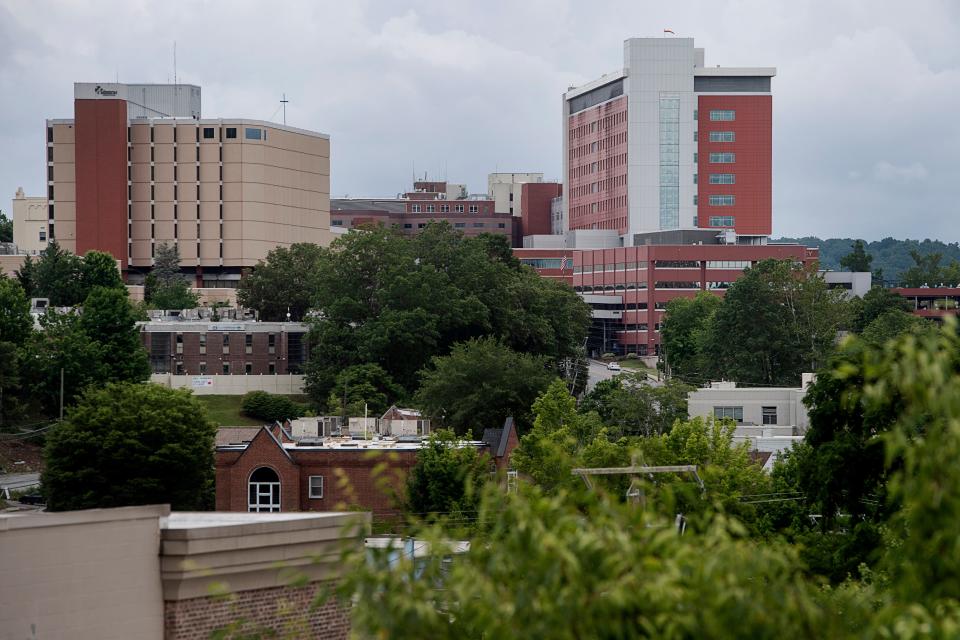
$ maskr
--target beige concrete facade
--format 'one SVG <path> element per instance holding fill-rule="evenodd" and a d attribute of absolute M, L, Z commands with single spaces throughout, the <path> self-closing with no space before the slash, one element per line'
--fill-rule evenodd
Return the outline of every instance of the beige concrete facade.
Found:
<path fill-rule="evenodd" d="M 21 253 L 36 254 L 47 248 L 48 238 L 48 213 L 47 200 L 45 196 L 33 197 L 25 196 L 23 189 L 19 187 L 12 202 L 13 242 Z"/>
<path fill-rule="evenodd" d="M 523 183 L 542 183 L 544 179 L 543 173 L 492 173 L 488 175 L 488 196 L 495 201 L 495 213 L 509 213 L 515 216 L 522 216 L 521 197 L 521 189 Z"/>
<path fill-rule="evenodd" d="M 274 394 L 299 395 L 304 393 L 304 375 L 291 374 L 257 375 L 209 375 L 199 376 L 156 373 L 151 375 L 150 382 L 177 389 L 184 388 L 190 389 L 194 395 L 243 395 L 251 391 L 266 391 Z"/>
<path fill-rule="evenodd" d="M 160 545 L 159 518 L 169 513 L 167 507 L 153 506 L 48 514 L 0 516 L 0 639 L 21 640 L 27 638 L 61 639 L 90 638 L 123 640 L 128 638 L 163 639 L 163 592 L 158 560 Z"/>
<path fill-rule="evenodd" d="M 348 621 L 345 612 L 328 603 L 314 611 L 309 605 L 317 586 L 340 577 L 340 554 L 347 546 L 359 548 L 361 535 L 369 531 L 370 513 L 171 513 L 166 505 L 54 513 L 0 514 L 0 640 L 45 639 L 178 639 L 207 638 L 214 629 L 243 618 L 278 632 L 292 617 L 279 612 L 279 598 L 298 598 L 302 605 L 290 613 L 306 625 L 312 637 L 346 638 Z M 290 583 L 290 570 L 306 577 L 309 586 L 298 595 Z M 234 600 L 212 597 L 213 589 L 234 594 Z"/>
<path fill-rule="evenodd" d="M 330 141 L 326 135 L 267 122 L 237 119 L 152 118 L 129 121 L 127 180 L 127 257 L 131 268 L 150 268 L 156 247 L 166 242 L 178 246 L 182 267 L 252 267 L 274 248 L 304 241 L 324 245 L 330 243 L 329 210 Z M 53 213 L 55 239 L 66 249 L 76 253 L 76 198 L 74 126 L 73 120 L 48 120 L 48 194 Z"/>

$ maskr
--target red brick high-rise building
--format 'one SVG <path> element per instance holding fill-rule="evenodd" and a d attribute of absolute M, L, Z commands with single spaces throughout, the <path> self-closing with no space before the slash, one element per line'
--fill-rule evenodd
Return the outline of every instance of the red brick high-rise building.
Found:
<path fill-rule="evenodd" d="M 565 217 L 567 229 L 615 229 L 625 246 L 633 246 L 635 233 L 701 228 L 736 232 L 738 244 L 761 244 L 772 231 L 772 100 L 770 84 L 776 69 L 705 67 L 703 49 L 695 48 L 693 38 L 634 38 L 624 41 L 624 67 L 565 93 L 563 102 L 564 122 L 564 169 Z"/>

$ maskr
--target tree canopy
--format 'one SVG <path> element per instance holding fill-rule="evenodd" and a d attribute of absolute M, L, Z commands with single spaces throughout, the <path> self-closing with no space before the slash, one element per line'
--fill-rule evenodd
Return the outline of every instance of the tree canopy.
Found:
<path fill-rule="evenodd" d="M 455 344 L 490 336 L 515 352 L 543 357 L 544 366 L 555 375 L 577 378 L 582 385 L 582 349 L 591 311 L 569 286 L 539 277 L 534 270 L 519 264 L 506 240 L 496 235 L 467 238 L 447 224 L 431 223 L 412 239 L 380 227 L 347 233 L 325 248 L 299 246 L 277 250 L 251 274 L 239 295 L 265 318 L 284 317 L 290 299 L 292 318 L 303 317 L 310 311 L 312 357 L 306 368 L 308 393 L 320 408 L 328 404 L 341 372 L 354 366 L 375 365 L 385 373 L 380 391 L 390 390 L 386 403 L 413 397 L 434 357 L 448 355 Z"/>
<path fill-rule="evenodd" d="M 748 459 L 745 446 L 732 444 L 732 423 L 698 419 L 676 423 L 669 434 L 636 440 L 630 456 L 648 464 L 697 464 L 706 489 L 691 496 L 685 483 L 664 473 L 664 482 L 640 481 L 645 500 L 636 506 L 598 484 L 592 493 L 569 483 L 569 469 L 595 441 L 562 384 L 556 383 L 537 401 L 535 426 L 515 454 L 533 484 L 521 482 L 517 492 L 505 494 L 490 484 L 483 491 L 466 553 L 452 554 L 444 524 L 414 523 L 412 532 L 428 551 L 414 558 L 364 550 L 348 557 L 346 577 L 336 593 L 350 608 L 357 633 L 430 638 L 594 637 L 721 638 L 748 637 L 902 638 L 955 637 L 960 631 L 960 559 L 956 529 L 960 514 L 960 468 L 954 463 L 960 452 L 960 377 L 956 323 L 947 321 L 941 330 L 905 334 L 878 347 L 852 337 L 811 389 L 811 436 L 777 463 L 769 479 Z M 683 535 L 678 535 L 676 514 L 698 514 Z M 603 459 L 623 460 L 619 453 Z"/>
<path fill-rule="evenodd" d="M 0 242 L 13 242 L 13 220 L 7 217 L 7 215 L 2 211 L 0 211 Z"/>
<path fill-rule="evenodd" d="M 81 304 L 95 287 L 100 287 L 124 289 L 115 258 L 109 254 L 97 251 L 88 251 L 82 258 L 62 249 L 56 241 L 51 241 L 35 260 L 28 255 L 17 274 L 18 279 L 28 298 L 48 298 L 52 306 L 73 306 Z"/>
<path fill-rule="evenodd" d="M 854 272 L 870 272 L 873 256 L 866 252 L 864 241 L 857 239 L 851 246 L 851 252 L 840 259 L 840 266 L 849 271 Z"/>
<path fill-rule="evenodd" d="M 180 257 L 177 245 L 164 243 L 156 246 L 155 253 L 154 266 L 145 281 L 145 301 L 150 307 L 158 309 L 183 309 L 197 307 L 199 296 L 192 291 L 189 284 L 180 272 Z"/>
<path fill-rule="evenodd" d="M 454 345 L 449 355 L 433 357 L 432 365 L 421 372 L 421 385 L 414 398 L 414 404 L 443 425 L 452 428 L 460 435 L 472 433 L 474 437 L 480 437 L 484 428 L 500 426 L 509 415 L 522 425 L 530 425 L 530 408 L 534 401 L 556 376 L 551 370 L 547 358 L 515 352 L 495 338 L 478 338 Z"/>
<path fill-rule="evenodd" d="M 486 462 L 472 445 L 462 443 L 460 438 L 451 431 L 441 429 L 432 433 L 423 447 L 418 451 L 416 463 L 407 476 L 406 497 L 406 509 L 408 513 L 427 518 L 434 516 L 444 516 L 453 522 L 464 523 L 474 518 L 483 486 L 489 475 Z"/>
<path fill-rule="evenodd" d="M 89 390 L 69 412 L 66 420 L 51 431 L 46 444 L 43 482 L 48 508 L 53 511 L 168 503 L 176 510 L 201 510 L 212 508 L 214 435 L 216 428 L 208 419 L 204 407 L 188 392 L 150 384 L 113 383 L 101 388 Z"/>
<path fill-rule="evenodd" d="M 830 290 L 823 279 L 812 269 L 788 261 L 764 260 L 744 270 L 743 276 L 731 284 L 722 301 L 710 300 L 704 292 L 689 301 L 672 301 L 668 306 L 663 325 L 664 341 L 663 366 L 675 376 L 687 382 L 702 384 L 710 380 L 727 379 L 747 383 L 789 386 L 798 384 L 802 373 L 816 371 L 825 364 L 834 348 L 838 332 L 850 326 L 852 309 L 840 290 Z"/>
<path fill-rule="evenodd" d="M 313 279 L 323 267 L 322 258 L 327 254 L 320 246 L 307 243 L 297 243 L 288 247 L 278 247 L 269 252 L 265 261 L 258 262 L 256 268 L 245 273 L 238 286 L 237 295 L 240 304 L 258 311 L 260 319 L 264 321 L 284 321 L 289 310 L 291 321 L 302 321 L 311 306 L 313 291 Z"/>

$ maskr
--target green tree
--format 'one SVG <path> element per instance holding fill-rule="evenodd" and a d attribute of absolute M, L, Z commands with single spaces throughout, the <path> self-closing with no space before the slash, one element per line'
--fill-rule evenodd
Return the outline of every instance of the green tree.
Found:
<path fill-rule="evenodd" d="M 916 249 L 912 249 L 909 253 L 914 262 L 912 266 L 903 271 L 900 277 L 903 286 L 907 287 L 938 286 L 943 279 L 943 269 L 942 265 L 943 255 L 939 253 L 923 254 Z"/>
<path fill-rule="evenodd" d="M 8 218 L 4 212 L 0 211 L 0 242 L 13 242 L 13 223 L 12 219 Z"/>
<path fill-rule="evenodd" d="M 857 298 L 852 301 L 852 317 L 851 330 L 855 333 L 860 334 L 872 322 L 880 316 L 892 310 L 907 312 L 912 311 L 912 305 L 907 299 L 887 288 L 874 286 L 861 298 Z"/>
<path fill-rule="evenodd" d="M 468 553 L 451 556 L 443 527 L 421 528 L 417 538 L 427 540 L 429 552 L 414 559 L 385 552 L 349 555 L 339 598 L 353 613 L 353 628 L 357 634 L 395 638 L 555 638 L 561 640 L 600 638 L 781 638 L 787 628 L 794 637 L 859 638 L 872 622 L 870 602 L 849 592 L 825 592 L 815 583 L 805 579 L 796 552 L 782 544 L 757 545 L 741 536 L 742 527 L 722 518 L 715 519 L 704 534 L 677 535 L 672 526 L 642 510 L 603 500 L 581 507 L 562 494 L 548 497 L 534 491 L 505 496 L 490 489 L 485 494 L 477 515 L 478 525 Z"/>
<path fill-rule="evenodd" d="M 417 454 L 417 460 L 407 478 L 405 511 L 421 518 L 446 517 L 448 522 L 454 525 L 462 525 L 475 517 L 481 490 L 489 474 L 486 461 L 473 446 L 466 445 L 451 431 L 442 429 L 433 433 Z"/>
<path fill-rule="evenodd" d="M 212 508 L 213 462 L 215 426 L 208 419 L 204 408 L 188 391 L 168 389 L 158 385 L 121 383 L 87 391 L 65 421 L 50 432 L 44 452 L 43 486 L 47 494 L 48 508 L 54 511 L 167 503 L 175 510 L 200 510 Z"/>
<path fill-rule="evenodd" d="M 78 295 L 85 299 L 94 288 L 99 287 L 119 289 L 124 289 L 124 285 L 118 268 L 116 259 L 110 254 L 97 251 L 88 251 L 82 259 L 80 267 L 80 291 Z"/>
<path fill-rule="evenodd" d="M 251 391 L 244 395 L 241 404 L 242 411 L 245 415 L 271 423 L 300 417 L 306 412 L 304 407 L 285 396 L 273 394 L 263 391 Z"/>
<path fill-rule="evenodd" d="M 675 298 L 667 303 L 666 313 L 661 324 L 661 364 L 666 374 L 693 380 L 701 379 L 708 366 L 704 361 L 705 345 L 709 327 L 717 310 L 722 304 L 720 297 L 708 292 L 700 292 L 693 298 Z"/>
<path fill-rule="evenodd" d="M 60 402 L 61 370 L 63 375 L 64 406 L 70 406 L 88 385 L 98 386 L 109 378 L 110 372 L 103 361 L 100 347 L 81 327 L 80 316 L 76 313 L 59 313 L 52 310 L 40 317 L 41 330 L 33 334 L 27 344 L 22 363 L 22 374 L 34 400 L 46 415 L 57 416 Z"/>
<path fill-rule="evenodd" d="M 365 406 L 369 414 L 374 416 L 382 414 L 391 404 L 402 398 L 403 392 L 382 368 L 374 364 L 364 364 L 344 368 L 337 377 L 335 385 L 330 394 L 327 405 L 330 412 L 336 415 L 355 416 L 363 415 Z"/>
<path fill-rule="evenodd" d="M 0 341 L 0 431 L 4 431 L 9 426 L 11 418 L 15 418 L 19 415 L 21 406 L 17 394 L 20 389 L 20 370 L 18 350 L 16 345 L 10 342 Z"/>
<path fill-rule="evenodd" d="M 17 281 L 0 274 L 0 342 L 8 342 L 21 345 L 28 337 L 33 330 L 33 322 L 30 312 L 30 303 L 23 289 Z"/>
<path fill-rule="evenodd" d="M 810 268 L 805 268 L 787 261 L 765 260 L 745 270 L 744 275 L 730 286 L 721 306 L 717 310 L 710 325 L 705 350 L 709 376 L 745 382 L 774 385 L 797 385 L 803 372 L 816 371 L 826 363 L 834 348 L 838 331 L 849 324 L 850 308 L 840 291 L 828 289 L 823 279 Z"/>
<path fill-rule="evenodd" d="M 148 355 L 141 342 L 140 335 L 136 325 L 136 312 L 130 303 L 125 289 L 112 289 L 97 287 L 92 290 L 84 303 L 83 312 L 80 318 L 80 329 L 93 341 L 97 343 L 100 353 L 100 360 L 107 376 L 102 381 L 127 382 L 138 382 L 146 380 L 150 374 Z"/>
<path fill-rule="evenodd" d="M 176 244 L 165 244 L 158 245 L 155 252 L 154 265 L 145 282 L 145 301 L 151 307 L 157 309 L 185 309 L 197 307 L 200 297 L 191 289 L 189 284 L 180 273 L 180 256 Z"/>
<path fill-rule="evenodd" d="M 520 425 L 530 425 L 530 408 L 536 398 L 550 383 L 554 377 L 545 358 L 518 353 L 493 338 L 479 338 L 455 345 L 449 355 L 433 358 L 432 366 L 421 373 L 422 382 L 413 403 L 444 426 L 453 428 L 459 435 L 472 433 L 478 437 L 484 428 L 502 425 L 506 417 L 513 416 Z"/>
<path fill-rule="evenodd" d="M 582 415 L 577 412 L 576 401 L 570 394 L 565 384 L 556 379 L 534 402 L 532 408 L 535 417 L 532 428 L 521 437 L 520 445 L 511 456 L 511 464 L 545 492 L 552 493 L 577 487 L 579 482 L 571 473 L 576 463 L 578 451 L 600 435 L 600 425 L 596 413 Z"/>
<path fill-rule="evenodd" d="M 30 292 L 31 297 L 41 297 L 48 298 L 52 306 L 72 306 L 80 303 L 84 298 L 80 275 L 82 271 L 82 262 L 80 258 L 62 249 L 56 241 L 51 241 L 45 249 L 40 253 L 37 261 L 25 266 L 20 273 L 25 279 L 29 275 L 29 283 L 24 285 L 24 289 Z"/>
<path fill-rule="evenodd" d="M 581 385 L 582 349 L 591 311 L 569 286 L 541 278 L 532 270 L 519 264 L 503 240 L 489 237 L 466 238 L 447 224 L 429 224 L 414 238 L 404 238 L 395 230 L 376 228 L 345 234 L 320 253 L 323 267 L 314 269 L 312 306 L 317 312 L 310 338 L 313 352 L 306 379 L 311 396 L 321 404 L 329 396 L 340 369 L 359 364 L 377 364 L 411 397 L 420 382 L 418 372 L 430 364 L 432 357 L 447 355 L 455 343 L 484 336 L 497 338 L 513 350 L 547 358 L 549 368 Z"/>
<path fill-rule="evenodd" d="M 288 248 L 280 247 L 272 250 L 268 253 L 266 261 L 262 261 L 241 279 L 237 292 L 239 304 L 257 311 L 261 320 L 272 321 L 286 320 L 288 309 L 292 320 L 302 321 L 310 307 L 314 289 L 313 280 L 322 269 L 327 252 L 319 246 L 308 243 L 297 243 Z"/>
<path fill-rule="evenodd" d="M 661 385 L 653 385 L 646 378 L 645 374 L 632 373 L 618 376 L 621 380 L 620 388 L 610 393 L 609 406 L 601 414 L 609 414 L 607 424 L 616 428 L 617 432 L 627 435 L 649 436 L 668 433 L 676 420 L 687 420 L 687 395 L 695 388 L 672 378 Z"/>
<path fill-rule="evenodd" d="M 866 252 L 864 241 L 857 239 L 851 246 L 851 252 L 840 259 L 840 265 L 845 269 L 852 272 L 870 272 L 873 256 Z"/>
<path fill-rule="evenodd" d="M 876 318 L 867 325 L 861 335 L 862 339 L 869 344 L 880 346 L 888 341 L 896 338 L 904 333 L 920 331 L 933 326 L 929 321 L 895 309 L 886 312 Z"/>

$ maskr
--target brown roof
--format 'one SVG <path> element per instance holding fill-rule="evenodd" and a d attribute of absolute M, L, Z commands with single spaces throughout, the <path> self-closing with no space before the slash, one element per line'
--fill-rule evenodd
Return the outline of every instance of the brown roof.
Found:
<path fill-rule="evenodd" d="M 261 428 L 256 425 L 251 427 L 219 427 L 217 431 L 215 442 L 216 446 L 221 446 L 231 444 L 238 444 L 251 441 Z"/>

